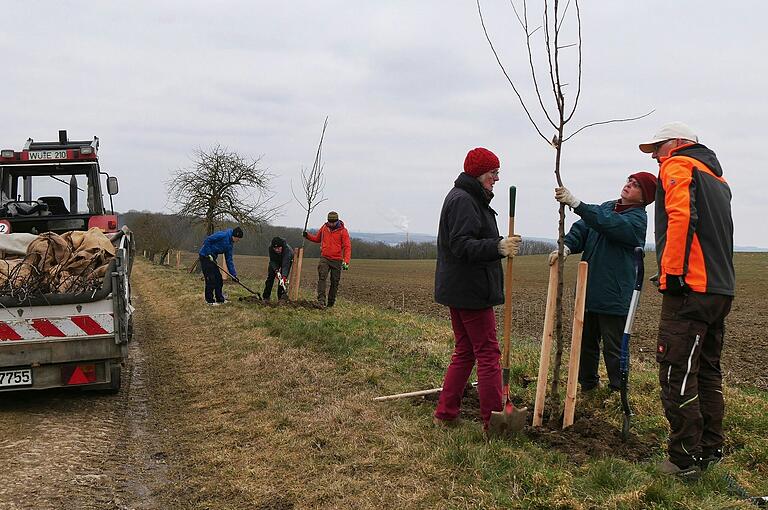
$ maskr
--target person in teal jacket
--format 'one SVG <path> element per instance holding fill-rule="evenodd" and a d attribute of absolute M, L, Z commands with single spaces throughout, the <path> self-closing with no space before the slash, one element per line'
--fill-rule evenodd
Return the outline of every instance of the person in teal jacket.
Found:
<path fill-rule="evenodd" d="M 601 338 L 603 345 L 603 354 L 611 390 L 620 390 L 620 365 L 621 341 L 635 280 L 633 257 L 634 247 L 645 247 L 647 224 L 646 206 L 655 200 L 656 176 L 647 172 L 631 174 L 622 189 L 620 199 L 608 201 L 599 205 L 587 204 L 575 198 L 568 189 L 561 187 L 555 190 L 555 200 L 570 206 L 581 219 L 574 223 L 564 239 L 564 255 L 582 253 L 582 260 L 589 263 L 586 300 L 578 381 L 583 392 L 598 388 L 600 381 L 598 372 Z M 549 265 L 556 263 L 558 254 L 556 250 L 549 255 Z"/>

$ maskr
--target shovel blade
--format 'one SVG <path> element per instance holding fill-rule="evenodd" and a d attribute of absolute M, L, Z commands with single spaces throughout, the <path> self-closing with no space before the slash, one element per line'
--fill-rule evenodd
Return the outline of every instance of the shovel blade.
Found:
<path fill-rule="evenodd" d="M 527 423 L 528 412 L 527 408 L 516 408 L 511 406 L 502 411 L 496 412 L 492 412 L 488 429 L 488 437 L 510 437 L 522 431 Z"/>

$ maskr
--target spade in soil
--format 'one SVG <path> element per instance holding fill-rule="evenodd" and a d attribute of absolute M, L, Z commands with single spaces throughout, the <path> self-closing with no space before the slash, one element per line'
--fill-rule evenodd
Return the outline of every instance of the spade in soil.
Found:
<path fill-rule="evenodd" d="M 513 257 L 509 256 L 507 262 L 505 277 L 504 331 L 503 367 L 502 369 L 503 395 L 502 411 L 492 412 L 488 429 L 488 437 L 495 437 L 509 436 L 519 432 L 525 427 L 527 416 L 527 408 L 516 408 L 512 402 L 510 392 L 510 348 L 511 326 L 511 312 L 512 294 L 511 290 Z M 509 193 L 509 236 L 514 236 L 514 215 L 516 192 L 515 186 L 510 186 Z"/>

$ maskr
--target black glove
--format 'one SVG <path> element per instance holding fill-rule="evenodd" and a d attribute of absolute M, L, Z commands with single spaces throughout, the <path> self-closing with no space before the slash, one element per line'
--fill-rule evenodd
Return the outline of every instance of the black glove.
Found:
<path fill-rule="evenodd" d="M 302 235 L 304 238 L 308 238 L 308 233 L 307 231 L 303 231 L 302 234 Z"/>
<path fill-rule="evenodd" d="M 666 274 L 666 288 L 665 293 L 674 296 L 680 296 L 688 293 L 690 289 L 685 282 L 684 275 L 676 275 Z"/>

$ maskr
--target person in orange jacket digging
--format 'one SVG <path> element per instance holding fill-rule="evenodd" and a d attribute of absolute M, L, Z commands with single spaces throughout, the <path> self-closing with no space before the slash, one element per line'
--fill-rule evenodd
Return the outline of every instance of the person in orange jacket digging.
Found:
<path fill-rule="evenodd" d="M 321 244 L 321 255 L 318 265 L 318 272 L 317 301 L 324 306 L 332 307 L 335 303 L 342 270 L 348 270 L 351 257 L 351 244 L 348 231 L 336 211 L 330 211 L 327 217 L 327 221 L 314 236 L 305 230 L 302 236 L 310 241 Z M 330 288 L 326 299 L 326 282 L 329 272 L 331 277 Z"/>

